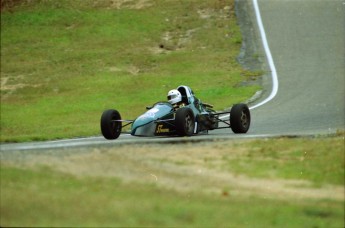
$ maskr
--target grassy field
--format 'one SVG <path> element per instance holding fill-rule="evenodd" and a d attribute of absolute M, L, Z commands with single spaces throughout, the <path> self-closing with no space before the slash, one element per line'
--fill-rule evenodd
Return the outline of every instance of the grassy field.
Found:
<path fill-rule="evenodd" d="M 99 135 L 99 119 L 104 109 L 114 108 L 118 109 L 124 118 L 131 119 L 144 111 L 144 107 L 160 100 L 165 100 L 168 91 L 182 84 L 190 86 L 201 100 L 213 104 L 219 110 L 250 98 L 259 88 L 258 86 L 242 86 L 243 82 L 255 79 L 260 73 L 243 70 L 236 61 L 241 45 L 241 35 L 235 19 L 233 1 L 207 0 L 191 0 L 187 1 L 161 0 L 114 1 L 102 0 L 94 1 L 88 0 L 30 1 L 3 1 L 18 3 L 14 6 L 2 8 L 1 15 L 1 142 L 41 140 Z"/>
<path fill-rule="evenodd" d="M 79 227 L 96 226 L 136 226 L 158 226 L 259 227 L 344 227 L 344 135 L 339 137 L 290 139 L 285 138 L 261 140 L 238 140 L 175 144 L 121 145 L 99 148 L 83 148 L 54 151 L 13 152 L 2 155 L 1 170 L 1 185 L 0 226 L 75 226 Z"/>

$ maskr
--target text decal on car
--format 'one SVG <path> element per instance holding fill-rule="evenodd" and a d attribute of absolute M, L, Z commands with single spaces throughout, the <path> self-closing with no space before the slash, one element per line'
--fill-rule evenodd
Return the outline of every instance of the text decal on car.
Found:
<path fill-rule="evenodd" d="M 156 133 L 157 135 L 161 135 L 168 134 L 170 131 L 170 129 L 163 126 L 165 125 L 162 124 L 158 124 L 156 128 Z"/>
<path fill-rule="evenodd" d="M 158 124 L 157 126 L 156 133 L 159 133 L 157 134 L 162 133 L 169 133 L 170 132 L 169 128 L 163 128 L 163 125 L 162 124 Z"/>

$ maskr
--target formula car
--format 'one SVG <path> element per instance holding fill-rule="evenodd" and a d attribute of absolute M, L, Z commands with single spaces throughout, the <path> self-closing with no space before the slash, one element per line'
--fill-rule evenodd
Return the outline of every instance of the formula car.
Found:
<path fill-rule="evenodd" d="M 104 111 L 101 117 L 100 124 L 102 135 L 107 139 L 111 140 L 116 139 L 120 136 L 122 128 L 131 124 L 130 134 L 134 136 L 191 136 L 200 133 L 207 133 L 211 130 L 226 128 L 231 128 L 234 133 L 246 133 L 249 129 L 251 118 L 249 109 L 247 105 L 242 103 L 233 105 L 230 111 L 220 112 L 213 110 L 213 106 L 202 102 L 196 98 L 190 87 L 181 85 L 177 89 L 182 96 L 183 107 L 176 108 L 168 102 L 158 102 L 151 106 L 146 107 L 147 111 L 134 120 L 126 120 L 122 119 L 120 114 L 117 110 L 111 109 Z"/>

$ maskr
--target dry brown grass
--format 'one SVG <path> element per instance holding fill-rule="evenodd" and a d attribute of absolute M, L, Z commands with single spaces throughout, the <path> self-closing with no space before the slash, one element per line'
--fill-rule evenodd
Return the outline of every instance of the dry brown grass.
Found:
<path fill-rule="evenodd" d="M 163 188 L 186 192 L 201 191 L 207 194 L 219 194 L 244 195 L 248 196 L 253 195 L 269 198 L 288 200 L 303 199 L 321 199 L 344 200 L 344 186 L 336 185 L 325 182 L 320 184 L 316 187 L 313 181 L 297 175 L 293 178 L 284 179 L 277 175 L 272 175 L 276 170 L 271 167 L 258 167 L 265 170 L 267 175 L 263 177 L 256 177 L 255 174 L 239 173 L 228 165 L 234 163 L 243 163 L 243 158 L 247 157 L 248 153 L 252 153 L 253 166 L 263 161 L 273 163 L 284 163 L 284 160 L 291 160 L 296 159 L 299 163 L 304 162 L 293 155 L 296 148 L 311 147 L 316 150 L 319 145 L 313 145 L 318 139 L 301 141 L 289 139 L 281 139 L 275 141 L 279 156 L 271 155 L 272 142 L 263 143 L 255 148 L 256 142 L 251 140 L 239 141 L 221 141 L 198 143 L 151 145 L 128 145 L 100 148 L 69 149 L 67 155 L 60 156 L 58 152 L 49 155 L 42 153 L 31 156 L 19 162 L 12 163 L 20 166 L 35 167 L 47 166 L 53 169 L 80 177 L 115 177 L 129 183 L 153 183 Z M 333 141 L 342 142 L 343 138 L 329 139 L 325 138 L 322 143 L 332 143 L 337 146 Z M 321 154 L 328 151 L 314 151 Z M 286 149 L 278 149 L 280 144 Z M 325 166 L 332 161 L 324 161 Z M 296 169 L 300 168 L 298 163 Z"/>

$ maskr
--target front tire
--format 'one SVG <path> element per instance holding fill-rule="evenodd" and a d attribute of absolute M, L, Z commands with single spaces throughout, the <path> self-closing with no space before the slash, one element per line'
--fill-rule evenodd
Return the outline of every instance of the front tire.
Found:
<path fill-rule="evenodd" d="M 184 107 L 185 108 L 181 108 L 176 111 L 175 122 L 177 133 L 178 135 L 183 136 L 189 136 L 193 135 L 195 126 L 195 120 L 193 112 L 190 108 Z"/>
<path fill-rule="evenodd" d="M 101 117 L 100 125 L 102 134 L 106 139 L 111 140 L 117 139 L 120 136 L 122 128 L 122 123 L 116 120 L 121 120 L 121 118 L 120 113 L 116 110 L 107 110 L 105 111 L 104 111 Z"/>
<path fill-rule="evenodd" d="M 251 119 L 250 112 L 248 106 L 245 104 L 236 104 L 231 108 L 230 117 L 230 124 L 231 128 L 234 133 L 245 133 L 249 130 Z"/>

